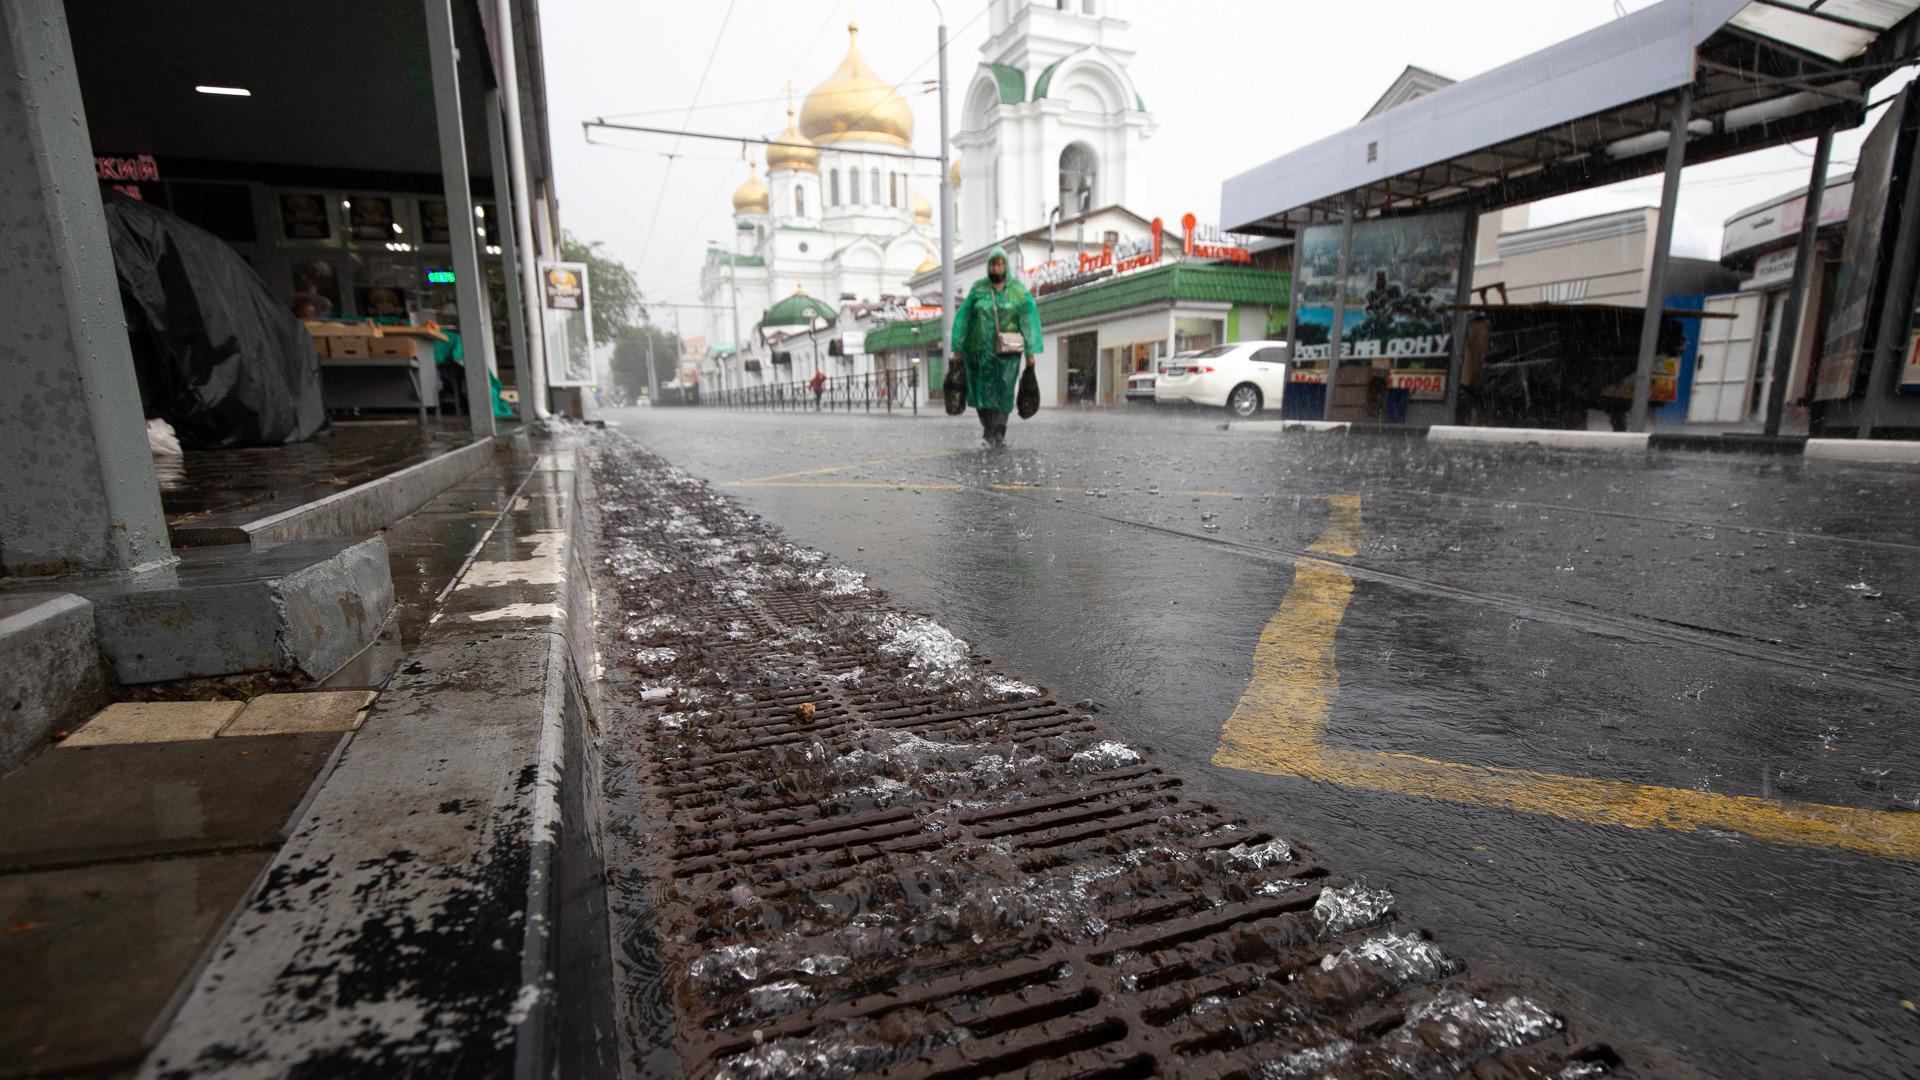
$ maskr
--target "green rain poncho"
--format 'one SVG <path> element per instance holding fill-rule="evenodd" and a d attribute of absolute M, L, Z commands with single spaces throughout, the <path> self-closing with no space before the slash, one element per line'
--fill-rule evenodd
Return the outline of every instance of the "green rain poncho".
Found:
<path fill-rule="evenodd" d="M 1015 279 L 1009 263 L 1008 280 L 996 294 L 985 275 L 975 282 L 960 307 L 953 322 L 951 354 L 964 360 L 967 382 L 967 403 L 970 407 L 1009 412 L 1014 410 L 1017 384 L 1025 356 L 995 356 L 996 331 L 1018 332 L 1023 338 L 1027 356 L 1041 353 L 1040 322 L 1035 302 L 1025 286 Z M 988 263 L 1007 256 L 998 245 L 989 252 Z"/>

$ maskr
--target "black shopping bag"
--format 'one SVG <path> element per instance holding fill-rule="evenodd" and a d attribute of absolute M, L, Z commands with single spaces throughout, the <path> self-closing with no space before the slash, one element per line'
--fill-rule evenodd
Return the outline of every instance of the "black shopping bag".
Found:
<path fill-rule="evenodd" d="M 945 411 L 949 415 L 960 415 L 966 410 L 967 387 L 964 360 L 956 357 L 950 363 L 944 382 L 943 390 Z"/>
<path fill-rule="evenodd" d="M 1034 366 L 1026 364 L 1018 384 L 1016 398 L 1016 406 L 1018 414 L 1023 420 L 1031 418 L 1037 413 L 1040 403 L 1040 393 Z"/>

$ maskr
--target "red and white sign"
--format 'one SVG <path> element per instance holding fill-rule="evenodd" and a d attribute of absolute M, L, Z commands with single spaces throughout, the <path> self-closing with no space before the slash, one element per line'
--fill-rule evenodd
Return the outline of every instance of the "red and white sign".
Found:
<path fill-rule="evenodd" d="M 1447 372 L 1443 369 L 1397 369 L 1390 372 L 1388 384 L 1390 389 L 1403 389 L 1409 391 L 1409 397 L 1414 400 L 1445 400 L 1447 384 Z M 1325 368 L 1306 369 L 1296 368 L 1290 373 L 1289 382 L 1296 384 L 1324 385 L 1326 378 Z"/>

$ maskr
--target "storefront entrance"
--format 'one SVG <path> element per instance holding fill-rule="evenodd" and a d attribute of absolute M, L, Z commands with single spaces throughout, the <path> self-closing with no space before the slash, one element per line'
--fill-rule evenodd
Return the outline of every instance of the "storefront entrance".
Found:
<path fill-rule="evenodd" d="M 1098 389 L 1097 362 L 1098 352 L 1096 332 L 1074 334 L 1061 337 L 1062 353 L 1066 360 L 1067 383 L 1065 401 L 1067 405 L 1096 403 Z"/>

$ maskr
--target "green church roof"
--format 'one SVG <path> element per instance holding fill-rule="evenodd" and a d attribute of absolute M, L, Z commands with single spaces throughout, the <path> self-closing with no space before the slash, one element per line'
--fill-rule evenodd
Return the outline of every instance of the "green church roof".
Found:
<path fill-rule="evenodd" d="M 830 321 L 836 318 L 837 313 L 834 309 L 818 299 L 797 292 L 775 303 L 763 313 L 760 322 L 762 326 L 770 327 L 811 325 L 812 318 L 817 315 Z"/>
<path fill-rule="evenodd" d="M 998 85 L 1000 100 L 1002 104 L 1017 104 L 1025 101 L 1026 89 L 1026 77 L 1024 71 L 1008 65 L 987 63 L 980 65 L 994 76 Z"/>

